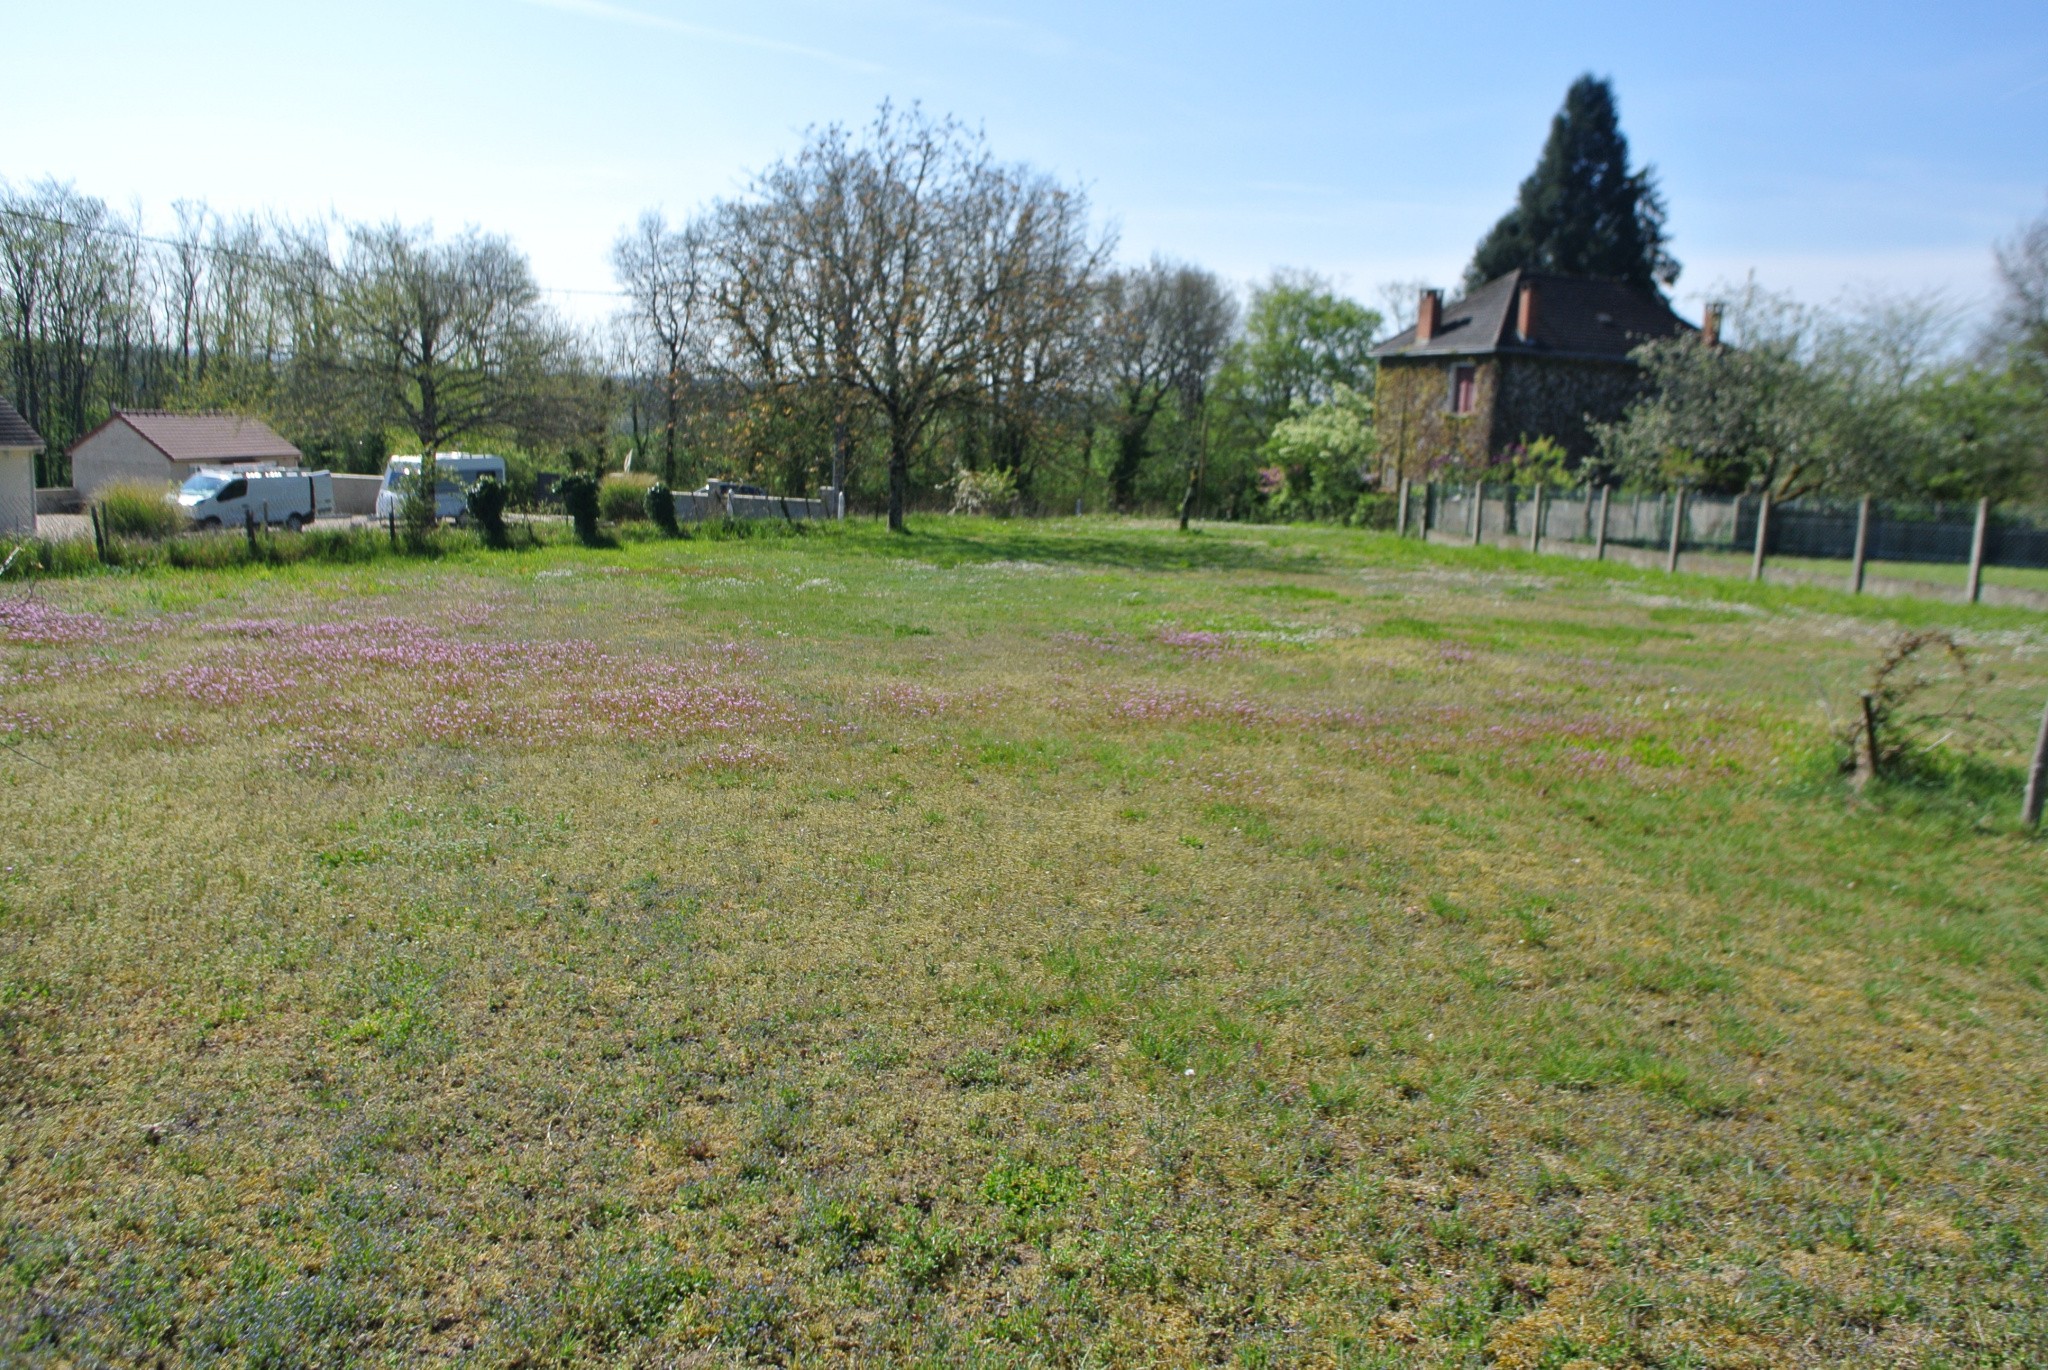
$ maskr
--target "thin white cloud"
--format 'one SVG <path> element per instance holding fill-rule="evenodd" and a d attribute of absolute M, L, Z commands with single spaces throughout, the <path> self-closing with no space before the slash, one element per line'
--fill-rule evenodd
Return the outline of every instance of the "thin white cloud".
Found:
<path fill-rule="evenodd" d="M 617 23 L 658 30 L 718 43 L 807 58 L 858 73 L 876 74 L 886 70 L 880 64 L 827 50 L 746 33 L 706 26 L 601 0 L 519 0 L 526 5 Z"/>

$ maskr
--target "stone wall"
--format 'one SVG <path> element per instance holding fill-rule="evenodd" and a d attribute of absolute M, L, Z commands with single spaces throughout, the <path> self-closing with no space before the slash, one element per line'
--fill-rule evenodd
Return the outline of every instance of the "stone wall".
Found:
<path fill-rule="evenodd" d="M 1639 373 L 1630 363 L 1517 356 L 1512 353 L 1477 357 L 1388 358 L 1381 364 L 1376 389 L 1377 423 L 1386 475 L 1427 480 L 1450 468 L 1478 466 L 1523 441 L 1547 436 L 1559 442 L 1575 461 L 1584 461 L 1598 450 L 1587 420 L 1616 421 L 1640 389 Z M 1450 386 L 1453 365 L 1475 364 L 1477 387 L 1473 411 L 1465 416 L 1450 413 Z"/>
<path fill-rule="evenodd" d="M 1389 360 L 1381 363 L 1376 388 L 1376 421 L 1386 473 L 1395 481 L 1402 477 L 1428 479 L 1449 467 L 1477 465 L 1489 454 L 1493 412 L 1499 381 L 1498 366 L 1493 358 L 1459 359 L 1476 363 L 1476 396 L 1472 413 L 1461 415 L 1450 413 L 1451 359 Z"/>
<path fill-rule="evenodd" d="M 1548 436 L 1561 444 L 1577 463 L 1595 455 L 1598 446 L 1589 430 L 1588 418 L 1603 422 L 1617 421 L 1640 389 L 1640 376 L 1633 364 L 1515 356 L 1511 354 L 1498 358 L 1498 386 L 1490 438 L 1490 451 L 1497 454 L 1522 441 Z"/>

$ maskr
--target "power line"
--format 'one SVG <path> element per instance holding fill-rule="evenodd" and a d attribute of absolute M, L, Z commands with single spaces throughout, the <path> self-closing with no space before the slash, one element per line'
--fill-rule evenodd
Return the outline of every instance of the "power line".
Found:
<path fill-rule="evenodd" d="M 194 241 L 188 242 L 146 234 L 124 225 L 89 225 L 10 206 L 0 205 L 0 215 L 72 230 L 77 232 L 100 234 L 184 251 L 195 251 L 211 255 L 284 267 L 296 264 L 293 260 L 262 251 Z M 544 294 L 621 299 L 630 298 L 627 292 L 615 290 L 596 290 L 535 285 L 536 291 Z"/>

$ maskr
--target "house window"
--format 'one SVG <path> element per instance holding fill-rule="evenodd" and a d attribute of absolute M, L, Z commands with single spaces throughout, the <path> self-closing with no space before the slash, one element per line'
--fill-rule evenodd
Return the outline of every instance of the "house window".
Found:
<path fill-rule="evenodd" d="M 1476 406 L 1476 365 L 1462 364 L 1453 367 L 1451 373 L 1450 408 L 1453 414 L 1468 414 L 1473 412 Z"/>

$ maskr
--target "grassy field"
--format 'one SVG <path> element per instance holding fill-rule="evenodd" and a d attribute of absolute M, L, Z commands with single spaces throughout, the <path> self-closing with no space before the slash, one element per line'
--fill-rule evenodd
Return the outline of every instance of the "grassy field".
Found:
<path fill-rule="evenodd" d="M 905 539 L 862 526 L 793 537 L 453 555 L 437 562 L 79 576 L 0 596 L 0 801 L 9 838 L 0 866 L 0 1360 L 12 1364 L 458 1364 L 2019 1365 L 2048 1363 L 2048 845 L 2016 831 L 2016 750 L 1848 795 L 1829 730 L 1901 626 L 1950 628 L 1990 673 L 1980 707 L 2028 741 L 2048 684 L 2048 618 L 1443 548 L 1350 531 L 924 521 Z"/>
<path fill-rule="evenodd" d="M 1956 563 L 1869 561 L 1866 566 L 1866 575 L 1872 579 L 1884 578 L 1952 589 L 1960 594 L 1968 584 L 1968 566 Z M 1983 584 L 2005 586 L 2039 592 L 2048 592 L 2048 568 L 1992 566 L 1982 568 Z M 1771 566 L 1799 569 L 1819 576 L 1833 576 L 1845 584 L 1851 569 L 1851 562 L 1816 558 L 1778 557 L 1771 559 Z M 1715 558 L 1729 565 L 1729 569 L 1745 573 L 1749 564 L 1748 557 Z"/>

